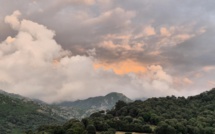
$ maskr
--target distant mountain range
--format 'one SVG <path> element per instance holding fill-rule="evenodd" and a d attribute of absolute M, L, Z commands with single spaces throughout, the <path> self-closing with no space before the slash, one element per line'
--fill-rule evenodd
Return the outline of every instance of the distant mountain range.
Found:
<path fill-rule="evenodd" d="M 109 110 L 113 108 L 117 101 L 121 100 L 127 103 L 130 102 L 132 102 L 133 101 L 121 93 L 111 92 L 113 93 L 110 93 L 105 96 L 92 97 L 84 100 L 70 101 L 60 102 L 62 103 L 57 104 L 55 104 L 63 109 L 67 109 L 67 111 L 72 111 L 76 110 L 79 114 L 79 118 L 82 118 L 88 116 L 93 113 L 101 110 L 105 110 L 109 109 Z"/>
<path fill-rule="evenodd" d="M 43 124 L 49 124 L 51 123 L 60 124 L 71 118 L 77 118 L 79 119 L 88 116 L 93 113 L 101 110 L 105 110 L 113 108 L 113 107 L 118 100 L 121 100 L 126 102 L 130 102 L 132 101 L 121 93 L 111 93 L 105 96 L 94 97 L 84 100 L 80 100 L 72 102 L 64 102 L 57 104 L 49 105 L 39 100 L 34 100 L 15 94 L 8 93 L 0 89 L 0 134 L 17 133 L 23 133 L 23 130 L 34 129 Z"/>

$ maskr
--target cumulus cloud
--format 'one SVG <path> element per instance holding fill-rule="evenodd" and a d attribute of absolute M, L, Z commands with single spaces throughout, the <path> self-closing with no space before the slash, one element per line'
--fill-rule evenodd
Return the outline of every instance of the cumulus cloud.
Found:
<path fill-rule="evenodd" d="M 19 29 L 20 23 L 18 19 L 18 17 L 22 14 L 18 11 L 14 11 L 16 12 L 12 12 L 14 13 L 10 16 L 6 16 L 5 18 L 5 22 L 10 24 L 12 27 L 12 28 L 17 29 Z"/>
<path fill-rule="evenodd" d="M 30 97 L 40 99 L 47 102 L 53 102 L 67 100 L 83 99 L 90 96 L 94 96 L 108 93 L 114 91 L 122 92 L 132 98 L 147 96 L 160 96 L 170 94 L 178 91 L 172 89 L 172 77 L 165 72 L 161 66 L 157 65 L 153 65 L 146 68 L 142 67 L 144 70 L 140 76 L 132 72 L 125 72 L 125 74 L 121 75 L 116 74 L 112 69 L 105 69 L 100 67 L 96 68 L 94 66 L 96 62 L 92 55 L 88 56 L 73 55 L 69 52 L 63 49 L 53 38 L 55 34 L 53 31 L 48 29 L 44 26 L 29 20 L 19 20 L 15 13 L 12 14 L 4 19 L 13 18 L 13 19 L 5 21 L 13 27 L 17 24 L 20 26 L 15 28 L 19 33 L 14 37 L 9 37 L 4 41 L 0 45 L 0 88 L 10 92 L 17 93 Z M 95 54 L 95 50 L 91 50 L 88 52 Z M 13 20 L 17 20 L 15 24 Z"/>

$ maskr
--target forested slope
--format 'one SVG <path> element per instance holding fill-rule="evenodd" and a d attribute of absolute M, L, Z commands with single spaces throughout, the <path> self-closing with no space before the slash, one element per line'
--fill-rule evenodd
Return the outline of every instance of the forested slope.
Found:
<path fill-rule="evenodd" d="M 215 89 L 210 90 L 212 91 L 208 91 L 195 96 L 189 97 L 188 98 L 171 96 L 159 98 L 151 98 L 143 102 L 141 101 L 137 101 L 127 104 L 122 101 L 117 102 L 115 108 L 109 111 L 103 111 L 97 112 L 93 114 L 89 117 L 78 121 L 73 119 L 68 122 L 63 126 L 57 126 L 62 130 L 61 133 L 66 133 L 71 130 L 74 133 L 91 133 L 92 130 L 101 131 L 105 133 L 113 133 L 114 130 L 120 131 L 135 132 L 141 132 L 161 134 L 215 134 Z M 42 126 L 39 130 L 40 132 L 44 131 L 48 131 L 53 134 L 55 126 L 49 127 L 51 126 Z"/>
<path fill-rule="evenodd" d="M 44 104 L 45 105 L 36 102 L 24 97 L 18 95 L 6 93 L 7 92 L 0 91 L 0 133 L 3 134 L 8 134 L 12 133 L 16 134 L 23 133 L 27 130 L 30 129 L 34 129 L 43 124 L 49 124 L 47 123 L 58 124 L 64 122 L 64 119 L 59 116 L 52 111 L 52 108 Z"/>

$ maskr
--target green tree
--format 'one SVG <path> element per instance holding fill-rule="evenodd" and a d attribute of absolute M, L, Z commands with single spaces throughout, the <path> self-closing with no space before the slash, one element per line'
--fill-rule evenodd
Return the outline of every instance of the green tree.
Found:
<path fill-rule="evenodd" d="M 115 110 L 120 110 L 122 107 L 127 106 L 127 105 L 128 104 L 123 101 L 119 100 L 116 104 L 115 106 Z"/>
<path fill-rule="evenodd" d="M 142 128 L 142 132 L 147 133 L 152 133 L 152 130 L 150 126 L 148 125 L 144 125 Z"/>
<path fill-rule="evenodd" d="M 96 129 L 93 125 L 89 125 L 88 127 L 87 125 L 87 134 L 96 134 Z"/>
<path fill-rule="evenodd" d="M 156 128 L 155 133 L 158 134 L 176 134 L 176 131 L 173 127 L 166 124 L 164 124 Z"/>
<path fill-rule="evenodd" d="M 78 122 L 74 123 L 67 131 L 66 129 L 66 134 L 82 134 L 85 130 L 84 126 L 81 122 Z"/>

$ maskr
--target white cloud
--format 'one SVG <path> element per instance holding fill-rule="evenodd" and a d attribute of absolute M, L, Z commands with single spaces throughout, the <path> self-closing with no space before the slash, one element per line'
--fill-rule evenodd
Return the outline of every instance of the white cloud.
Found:
<path fill-rule="evenodd" d="M 14 11 L 12 15 L 10 16 L 6 16 L 5 18 L 5 22 L 10 24 L 13 29 L 19 29 L 20 23 L 18 19 L 18 18 L 21 14 L 20 11 Z"/>

